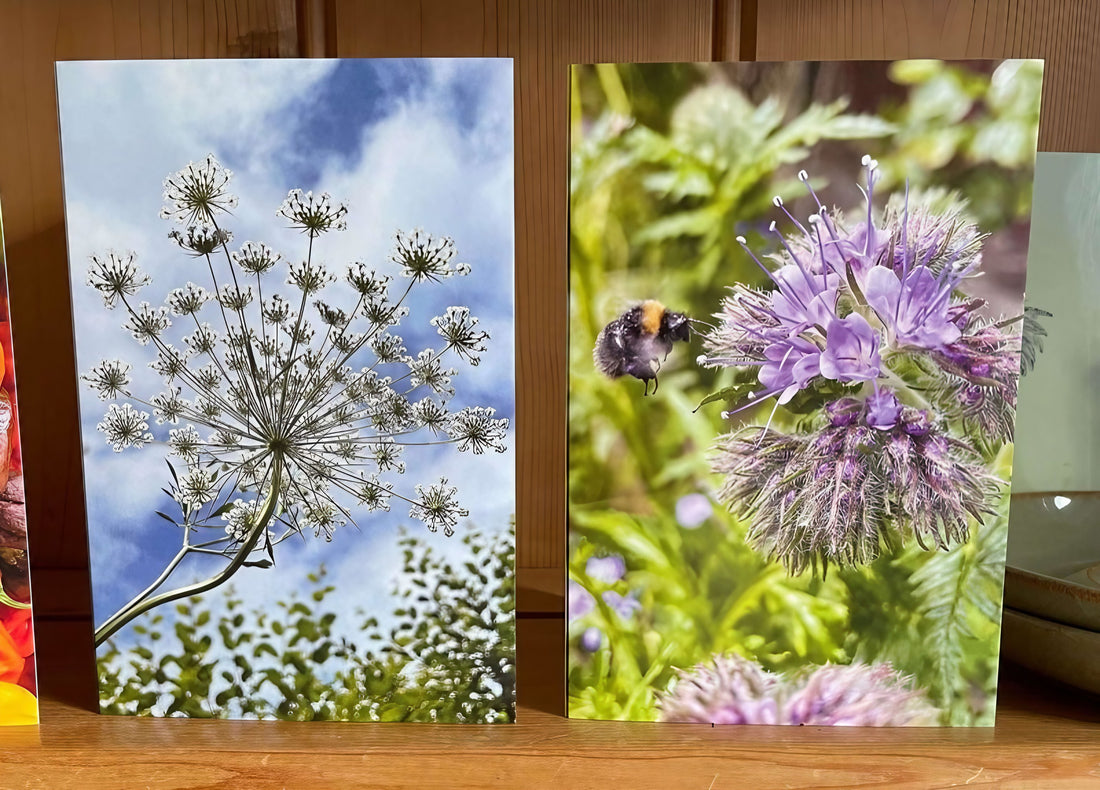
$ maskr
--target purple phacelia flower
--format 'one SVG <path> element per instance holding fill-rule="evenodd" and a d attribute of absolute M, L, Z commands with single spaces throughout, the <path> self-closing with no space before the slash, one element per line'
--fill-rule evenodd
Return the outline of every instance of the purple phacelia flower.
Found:
<path fill-rule="evenodd" d="M 880 373 L 879 335 L 861 315 L 854 313 L 842 319 L 834 319 L 829 322 L 826 334 L 826 346 L 820 357 L 820 373 L 825 378 L 841 382 L 856 382 L 874 380 Z"/>
<path fill-rule="evenodd" d="M 796 225 L 798 232 L 789 240 L 771 224 L 783 247 L 780 267 L 773 271 L 753 253 L 742 236 L 737 240 L 770 281 L 772 287 L 763 291 L 736 284 L 724 302 L 716 329 L 704 337 L 708 353 L 699 359 L 705 367 L 756 366 L 761 387 L 743 408 L 775 396 L 783 405 L 819 378 L 848 384 L 888 377 L 887 358 L 906 351 L 960 353 L 958 342 L 977 325 L 974 312 L 982 302 L 960 300 L 955 293 L 980 265 L 980 233 L 956 214 L 938 216 L 923 208 L 910 211 L 907 198 L 903 209 L 887 211 L 883 229 L 874 226 L 873 199 L 877 163 L 865 156 L 867 219 L 850 227 L 818 201 L 819 211 L 810 217 L 808 227 L 793 217 L 777 197 L 776 203 Z M 799 175 L 809 188 L 805 172 Z"/>
<path fill-rule="evenodd" d="M 868 304 L 889 332 L 893 343 L 901 347 L 914 347 L 924 349 L 939 349 L 957 340 L 963 332 L 949 313 L 951 307 L 950 297 L 965 271 L 954 277 L 936 277 L 928 267 L 916 267 L 911 271 L 875 267 L 866 275 L 863 291 Z"/>
<path fill-rule="evenodd" d="M 889 663 L 820 666 L 793 677 L 768 672 L 754 662 L 735 654 L 718 655 L 689 671 L 681 671 L 672 689 L 658 699 L 659 719 L 666 722 L 686 722 L 712 724 L 764 724 L 854 726 L 927 726 L 937 724 L 938 712 L 928 701 L 925 692 L 913 689 L 910 679 L 899 673 Z"/>
<path fill-rule="evenodd" d="M 788 238 L 771 225 L 782 246 L 774 270 L 754 255 L 742 237 L 738 241 L 771 282 L 767 289 L 735 285 L 723 303 L 715 328 L 705 336 L 707 354 L 698 360 L 702 366 L 756 368 L 756 388 L 724 415 L 729 417 L 771 398 L 795 414 L 810 416 L 791 437 L 766 428 L 732 432 L 720 438 L 714 469 L 727 477 L 718 497 L 738 515 L 752 519 L 748 535 L 755 547 L 781 560 L 793 571 L 823 563 L 858 564 L 873 559 L 894 528 L 943 549 L 968 538 L 968 520 L 984 518 L 1001 489 L 982 461 L 1012 436 L 1020 351 L 1019 329 L 1014 321 L 992 323 L 980 316 L 981 300 L 967 298 L 962 287 L 980 268 L 982 233 L 963 217 L 961 203 L 936 213 L 926 206 L 910 207 L 908 189 L 903 204 L 887 207 L 877 227 L 873 207 L 877 163 L 866 156 L 866 215 L 854 225 L 820 203 L 804 172 L 799 174 L 819 208 L 803 225 L 776 199 L 797 230 Z"/>
<path fill-rule="evenodd" d="M 859 726 L 928 726 L 937 724 L 938 712 L 928 701 L 924 693 L 912 689 L 908 679 L 886 663 L 876 664 L 828 665 L 817 668 L 807 674 L 785 698 L 784 710 L 786 722 L 793 725 Z"/>
<path fill-rule="evenodd" d="M 665 722 L 688 722 L 718 724 L 780 724 L 780 715 L 777 691 L 780 685 L 780 678 L 766 671 L 755 663 L 734 654 L 716 656 L 708 663 L 699 665 L 689 672 L 681 671 L 672 691 L 658 699 L 659 719 Z"/>
<path fill-rule="evenodd" d="M 626 570 L 624 558 L 616 554 L 605 557 L 590 557 L 586 563 L 585 570 L 588 577 L 594 581 L 604 584 L 612 584 L 622 579 Z"/>

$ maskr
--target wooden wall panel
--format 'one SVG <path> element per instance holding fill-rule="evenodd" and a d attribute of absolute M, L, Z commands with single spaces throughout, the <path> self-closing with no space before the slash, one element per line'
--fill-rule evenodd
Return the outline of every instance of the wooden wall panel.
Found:
<path fill-rule="evenodd" d="M 1036 57 L 1046 59 L 1039 146 L 1043 151 L 1100 151 L 1100 3 L 1095 0 L 769 0 L 759 3 L 756 54 L 759 60 L 886 59 L 913 57 L 960 58 Z"/>
<path fill-rule="evenodd" d="M 19 397 L 32 556 L 35 567 L 86 569 L 87 559 L 67 264 L 63 221 L 62 184 L 53 62 L 72 59 L 289 56 L 298 53 L 295 0 L 0 0 L 0 195 L 4 214 L 15 347 L 18 351 Z M 84 576 L 77 574 L 74 584 L 79 587 Z"/>
<path fill-rule="evenodd" d="M 340 0 L 336 4 L 336 54 L 342 57 L 393 55 L 449 56 L 456 55 L 511 56 L 515 58 L 516 106 L 516 292 L 517 303 L 518 565 L 524 569 L 549 569 L 545 584 L 527 572 L 520 586 L 560 590 L 559 574 L 564 564 L 565 525 L 567 224 L 567 150 L 568 66 L 573 62 L 711 60 L 715 37 L 713 0 L 424 0 L 397 5 L 386 0 Z M 737 18 L 728 16 L 722 34 L 737 42 Z"/>

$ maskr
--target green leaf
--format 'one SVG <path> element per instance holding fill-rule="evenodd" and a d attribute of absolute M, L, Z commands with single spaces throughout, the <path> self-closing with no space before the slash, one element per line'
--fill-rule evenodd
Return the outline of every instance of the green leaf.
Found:
<path fill-rule="evenodd" d="M 756 384 L 752 382 L 746 382 L 725 387 L 720 390 L 711 393 L 705 396 L 699 403 L 694 411 L 698 412 L 703 406 L 720 401 L 737 403 L 745 400 L 756 388 Z"/>
<path fill-rule="evenodd" d="M 825 123 L 821 133 L 822 138 L 839 139 L 864 139 L 880 137 L 893 134 L 897 131 L 897 126 L 875 115 L 865 115 L 845 114 L 832 118 Z"/>

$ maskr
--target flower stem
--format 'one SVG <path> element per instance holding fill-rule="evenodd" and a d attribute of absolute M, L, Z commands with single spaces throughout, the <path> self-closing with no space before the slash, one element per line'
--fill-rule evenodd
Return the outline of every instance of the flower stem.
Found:
<path fill-rule="evenodd" d="M 271 471 L 271 488 L 254 526 L 227 566 L 207 579 L 151 597 L 146 597 L 161 584 L 189 551 L 188 547 L 182 548 L 157 581 L 112 616 L 95 631 L 95 643 L 97 647 L 109 638 L 123 626 L 142 614 L 156 607 L 177 600 L 206 592 L 219 586 L 236 573 L 256 546 L 275 513 L 282 483 L 282 456 L 276 455 L 273 460 Z"/>

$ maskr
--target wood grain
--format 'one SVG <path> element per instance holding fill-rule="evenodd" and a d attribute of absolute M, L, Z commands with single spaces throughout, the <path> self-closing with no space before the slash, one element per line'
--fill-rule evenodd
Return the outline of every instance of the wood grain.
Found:
<path fill-rule="evenodd" d="M 54 61 L 78 59 L 290 56 L 297 54 L 296 7 L 292 0 L 0 0 L 0 198 L 4 211 L 14 345 L 17 350 L 19 398 L 32 557 L 36 567 L 82 569 L 87 563 L 74 360 L 63 216 L 62 189 L 54 67 Z"/>
<path fill-rule="evenodd" d="M 930 57 L 952 59 L 1027 57 L 1046 59 L 1038 150 L 1046 151 L 1100 151 L 1100 4 L 1091 0 L 844 0 L 771 0 L 758 4 L 757 56 L 760 60 L 889 59 Z"/>
<path fill-rule="evenodd" d="M 155 787 L 159 790 L 314 787 L 371 788 L 631 788 L 699 788 L 844 787 L 848 788 L 1005 787 L 1085 787 L 1100 780 L 1100 710 L 1096 700 L 1009 668 L 1003 681 L 999 723 L 995 730 L 739 727 L 572 721 L 561 718 L 562 620 L 553 618 L 519 620 L 519 723 L 487 726 L 143 720 L 100 716 L 79 707 L 94 692 L 82 651 L 73 647 L 91 631 L 88 622 L 45 623 L 40 629 L 39 650 L 45 693 L 41 728 L 0 728 L 0 788 L 78 789 Z"/>

